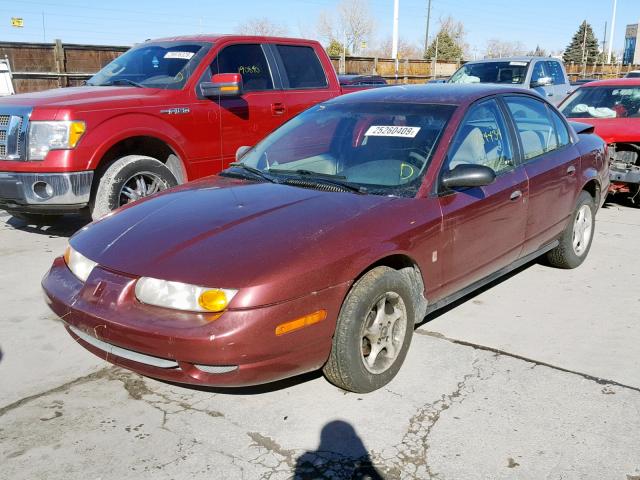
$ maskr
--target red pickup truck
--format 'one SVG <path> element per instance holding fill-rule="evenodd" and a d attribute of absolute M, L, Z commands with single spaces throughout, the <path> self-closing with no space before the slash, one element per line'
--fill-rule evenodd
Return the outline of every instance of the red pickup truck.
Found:
<path fill-rule="evenodd" d="M 0 207 L 15 215 L 35 220 L 64 212 L 88 213 L 97 218 L 122 205 L 175 185 L 221 171 L 233 161 L 239 146 L 253 145 L 288 119 L 311 106 L 341 94 L 342 90 L 329 58 L 319 43 L 307 40 L 250 36 L 217 36 L 204 35 L 171 38 L 145 42 L 135 46 L 94 75 L 85 86 L 18 95 L 0 99 Z"/>

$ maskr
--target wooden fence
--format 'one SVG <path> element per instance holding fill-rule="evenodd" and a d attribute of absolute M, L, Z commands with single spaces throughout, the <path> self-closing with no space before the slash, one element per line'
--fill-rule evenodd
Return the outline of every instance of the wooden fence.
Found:
<path fill-rule="evenodd" d="M 124 46 L 115 46 L 67 44 L 58 39 L 53 43 L 34 43 L 0 42 L 0 58 L 8 58 L 13 72 L 14 87 L 17 93 L 37 91 L 58 87 L 79 85 L 97 71 L 130 47 Z M 379 74 L 392 83 L 423 83 L 429 79 L 448 77 L 460 66 L 461 62 L 437 62 L 420 59 L 402 59 L 397 62 L 393 59 L 373 57 L 347 57 L 343 68 L 341 58 L 333 57 L 332 62 L 337 71 L 360 74 Z M 628 71 L 638 68 L 638 66 L 613 64 L 588 64 L 566 64 L 567 71 L 572 81 L 581 78 L 612 78 L 622 76 Z"/>

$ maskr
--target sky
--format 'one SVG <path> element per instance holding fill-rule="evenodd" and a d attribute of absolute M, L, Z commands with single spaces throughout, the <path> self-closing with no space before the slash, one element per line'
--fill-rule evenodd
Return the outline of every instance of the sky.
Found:
<path fill-rule="evenodd" d="M 210 0 L 206 1 L 184 0 L 112 0 L 105 2 L 78 0 L 0 0 L 0 41 L 51 42 L 58 37 L 65 43 L 128 45 L 151 38 L 194 33 L 232 33 L 244 22 L 255 17 L 264 17 L 285 27 L 290 36 L 316 38 L 317 19 L 321 12 L 333 12 L 340 0 Z M 490 37 L 508 41 L 520 41 L 528 49 L 533 50 L 538 45 L 549 52 L 564 49 L 582 21 L 586 19 L 593 27 L 597 37 L 602 42 L 605 22 L 611 22 L 612 0 L 432 0 L 432 7 L 430 36 L 436 33 L 439 19 L 449 15 L 464 24 L 471 52 L 481 56 Z M 399 29 L 401 38 L 416 45 L 424 45 L 427 5 L 427 0 L 400 0 Z M 368 0 L 376 25 L 376 37 L 366 41 L 370 47 L 392 36 L 393 0 Z M 640 0 L 618 0 L 613 51 L 620 51 L 623 46 L 625 25 L 640 21 Z M 24 28 L 11 27 L 11 16 L 24 18 Z"/>

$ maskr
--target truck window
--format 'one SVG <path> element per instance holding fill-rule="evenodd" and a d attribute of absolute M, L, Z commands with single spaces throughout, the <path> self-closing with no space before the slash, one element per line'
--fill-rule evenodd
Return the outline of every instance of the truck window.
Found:
<path fill-rule="evenodd" d="M 563 73 L 562 68 L 559 62 L 555 61 L 546 61 L 545 69 L 547 73 L 552 79 L 554 85 L 559 85 L 567 83 Z"/>
<path fill-rule="evenodd" d="M 210 67 L 211 74 L 226 73 L 240 73 L 243 80 L 243 87 L 244 91 L 256 91 L 273 89 L 273 83 L 271 73 L 265 56 L 263 52 L 262 47 L 258 44 L 239 44 L 229 46 L 223 49 L 212 63 Z"/>
<path fill-rule="evenodd" d="M 290 89 L 317 88 L 325 88 L 328 84 L 324 70 L 313 48 L 304 46 L 282 45 L 277 45 L 276 48 L 282 60 Z"/>
<path fill-rule="evenodd" d="M 543 64 L 547 62 L 545 62 L 539 61 L 534 64 L 534 68 L 532 72 L 531 81 L 532 82 L 537 82 L 541 80 L 542 79 L 547 77 L 547 75 L 544 69 L 544 65 Z"/>

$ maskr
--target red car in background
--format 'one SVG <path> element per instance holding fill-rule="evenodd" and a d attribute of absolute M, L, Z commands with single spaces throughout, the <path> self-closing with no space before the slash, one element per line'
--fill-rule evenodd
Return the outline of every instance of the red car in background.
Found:
<path fill-rule="evenodd" d="M 640 208 L 640 78 L 625 78 L 590 82 L 582 86 L 570 95 L 559 108 L 567 118 L 593 125 L 596 133 L 608 143 L 611 162 L 611 192 L 624 194 L 629 197 L 633 205 Z"/>
<path fill-rule="evenodd" d="M 596 212 L 609 186 L 604 144 L 587 125 L 570 125 L 547 100 L 521 89 L 488 85 L 395 86 L 363 91 L 314 106 L 282 126 L 220 174 L 166 191 L 129 205 L 74 234 L 64 257 L 57 258 L 42 283 L 50 307 L 59 315 L 73 338 L 93 353 L 113 363 L 153 377 L 190 384 L 234 386 L 262 383 L 322 368 L 328 380 L 348 391 L 369 392 L 386 384 L 396 375 L 407 353 L 415 324 L 432 312 L 543 254 L 554 267 L 575 268 L 585 260 L 591 246 Z"/>

